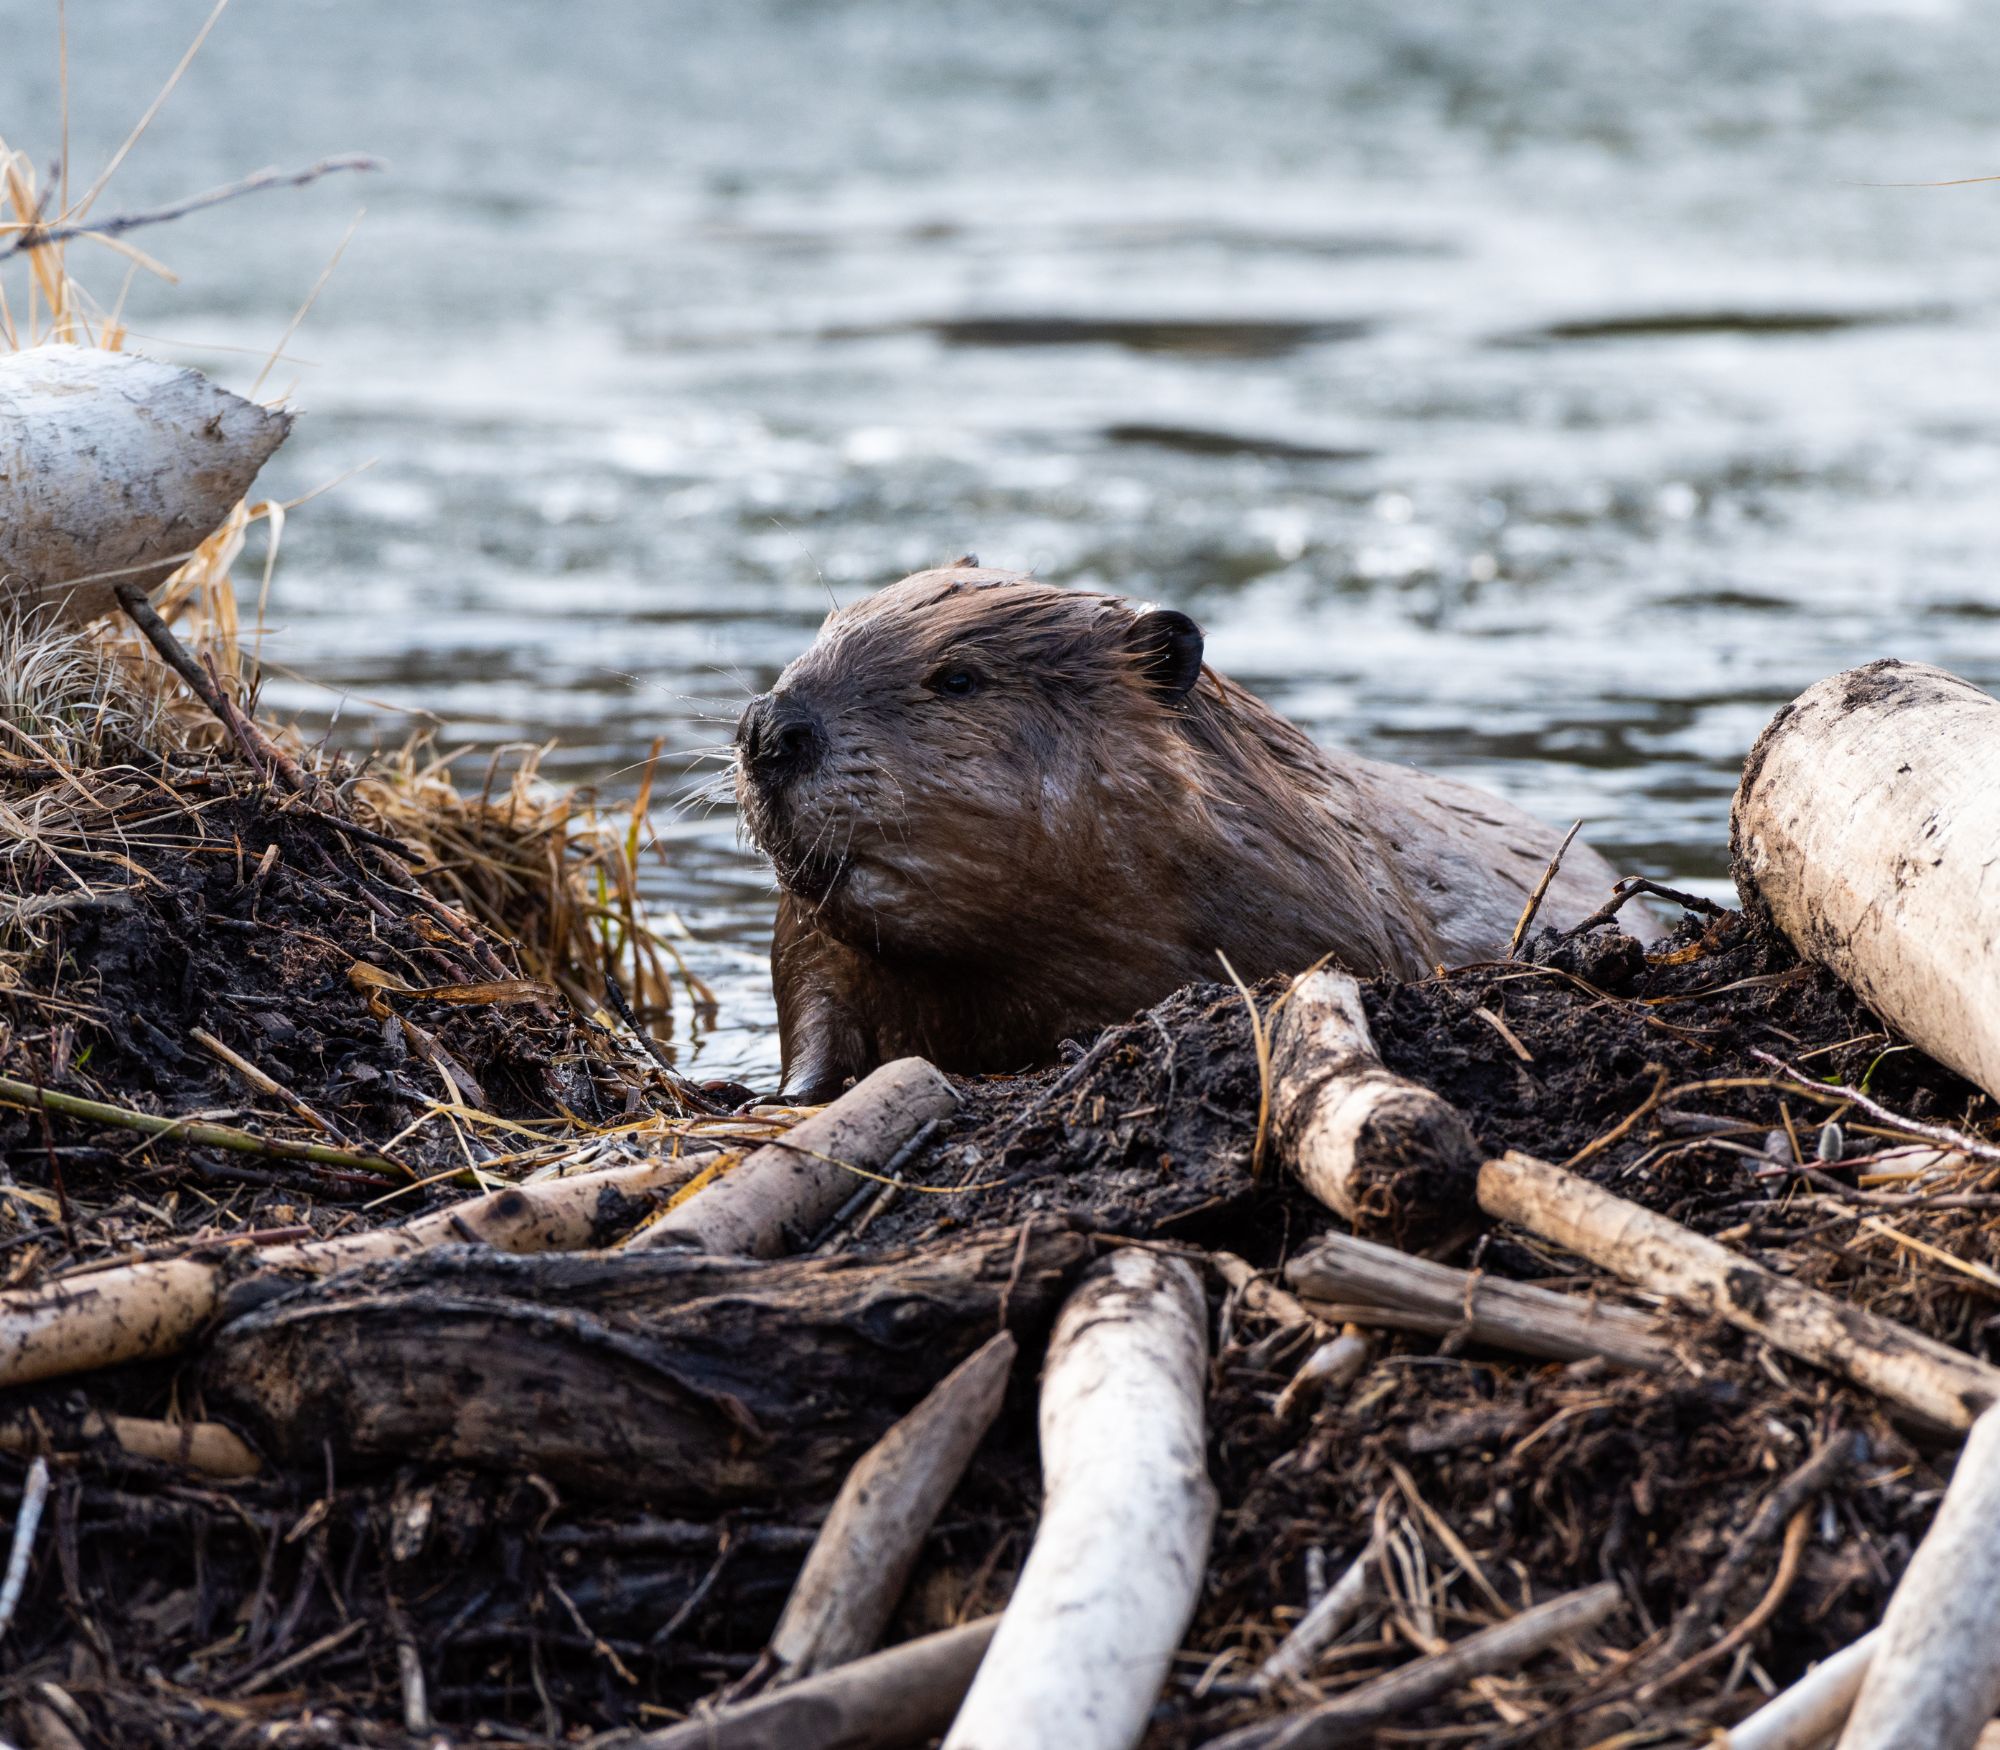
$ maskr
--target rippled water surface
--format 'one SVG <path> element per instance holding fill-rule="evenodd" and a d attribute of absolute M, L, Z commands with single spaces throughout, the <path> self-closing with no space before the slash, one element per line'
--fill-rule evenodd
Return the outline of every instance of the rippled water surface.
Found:
<path fill-rule="evenodd" d="M 1476 778 L 1586 832 L 1627 867 L 1718 883 L 1735 767 L 1772 707 L 1827 670 L 1888 653 L 1930 659 L 2000 686 L 2000 186 L 1891 187 L 2000 170 L 2000 21 L 1993 6 L 1768 0 L 1761 4 L 1196 4 L 584 3 L 237 0 L 115 185 L 111 206 L 182 194 L 258 166 L 365 148 L 393 170 L 251 201 L 138 239 L 184 273 L 177 289 L 137 280 L 127 307 L 144 346 L 247 386 L 361 204 L 369 211 L 273 378 L 306 414 L 272 474 L 288 494 L 372 464 L 293 516 L 272 597 L 273 701 L 360 744 L 433 712 L 450 740 L 560 740 L 553 767 L 621 792 L 656 735 L 686 771 L 840 600 L 958 552 L 1183 606 L 1208 627 L 1211 657 L 1325 737 Z M 696 1061 L 710 1073 L 767 1074 L 775 1059 L 762 954 L 772 895 L 727 811 L 668 815 L 650 878 L 724 1002 Z M 207 0 L 97 0 L 70 8 L 74 165 L 92 175 L 200 26 Z M 0 65 L 0 131 L 45 161 L 59 141 L 54 10 L 19 1 Z M 92 282 L 114 297 L 123 265 L 106 253 Z"/>

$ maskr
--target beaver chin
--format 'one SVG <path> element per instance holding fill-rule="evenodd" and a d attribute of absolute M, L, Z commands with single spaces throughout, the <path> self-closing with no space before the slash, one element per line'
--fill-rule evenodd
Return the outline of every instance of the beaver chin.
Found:
<path fill-rule="evenodd" d="M 853 858 L 830 847 L 810 848 L 797 853 L 767 847 L 782 888 L 812 907 L 823 907 L 833 901 L 850 881 L 856 868 Z"/>

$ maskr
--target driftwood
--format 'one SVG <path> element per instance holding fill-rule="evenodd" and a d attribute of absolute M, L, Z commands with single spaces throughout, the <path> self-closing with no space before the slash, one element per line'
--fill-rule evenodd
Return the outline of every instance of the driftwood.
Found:
<path fill-rule="evenodd" d="M 999 1410 L 1018 1345 L 1008 1332 L 1000 1332 L 955 1369 L 856 1463 L 843 1485 L 793 1588 L 769 1645 L 781 1684 L 847 1663 L 875 1648 L 907 1583 L 925 1537 Z"/>
<path fill-rule="evenodd" d="M 950 1722 L 1001 1620 L 991 1616 L 865 1657 L 770 1694 L 631 1740 L 632 1750 L 891 1750 L 928 1741 Z"/>
<path fill-rule="evenodd" d="M 242 1420 L 266 1452 L 302 1464 L 428 1459 L 470 1463 L 675 1506 L 830 1494 L 856 1456 L 1000 1325 L 1025 1331 L 1046 1321 L 1087 1256 L 1088 1241 L 1063 1228 L 998 1231 L 897 1256 L 756 1261 L 665 1251 L 511 1257 L 481 1248 L 445 1248 L 272 1294 L 270 1282 L 246 1284 L 227 1310 L 250 1304 L 212 1339 L 202 1377 L 210 1410 Z"/>
<path fill-rule="evenodd" d="M 2000 1607 L 2000 1410 L 1987 1410 L 1972 1427 L 1933 1523 L 1903 1574 L 1885 1613 L 1873 1658 L 1839 1742 L 1840 1750 L 1889 1750 L 1920 1744 L 1938 1750 L 1969 1750 L 2000 1705 L 2000 1637 L 1995 1634 L 1995 1616 Z"/>
<path fill-rule="evenodd" d="M 1199 1593 L 1217 1501 L 1205 1469 L 1203 1402 L 1207 1370 L 1207 1307 L 1192 1271 L 1178 1259 L 1126 1249 L 1094 1266 L 1063 1308 L 1050 1341 L 1039 1415 L 1045 1490 L 1043 1518 L 994 1642 L 945 1741 L 945 1750 L 1124 1750 L 1138 1742 Z"/>
<path fill-rule="evenodd" d="M 1374 1048 L 1355 979 L 1342 971 L 1320 970 L 1295 979 L 1279 1013 L 1271 1048 L 1271 1111 L 1280 1152 L 1309 1192 L 1357 1228 L 1412 1245 L 1438 1237 L 1460 1224 L 1468 1210 L 1481 1153 L 1463 1117 L 1442 1097 L 1383 1068 Z"/>
<path fill-rule="evenodd" d="M 1423 1317 L 1419 1328 L 1437 1333 L 1463 1331 L 1477 1341 L 1528 1355 L 1565 1360 L 1600 1356 L 1644 1371 L 1663 1372 L 1675 1365 L 1673 1351 L 1654 1320 L 1641 1312 L 1434 1263 L 1350 1236 L 1329 1233 L 1286 1266 L 1286 1278 L 1308 1301 L 1341 1301 L 1343 1315 L 1365 1323 L 1369 1305 Z"/>
<path fill-rule="evenodd" d="M 681 1156 L 513 1187 L 463 1202 L 397 1227 L 263 1249 L 248 1256 L 228 1250 L 115 1267 L 64 1279 L 46 1287 L 0 1294 L 0 1387 L 177 1352 L 220 1310 L 229 1281 L 253 1270 L 285 1277 L 328 1274 L 366 1261 L 390 1258 L 445 1244 L 475 1241 L 510 1252 L 560 1251 L 602 1244 L 640 1217 L 652 1202 L 692 1178 L 700 1160 Z"/>
<path fill-rule="evenodd" d="M 1964 1431 L 1981 1411 L 2000 1399 L 2000 1368 L 1763 1268 L 1724 1246 L 1600 1188 L 1573 1174 L 1515 1151 L 1481 1168 L 1478 1200 L 1488 1216 L 1516 1223 L 1649 1291 L 1671 1296 L 1758 1335 L 1789 1354 L 1842 1374 L 1935 1427 Z"/>
<path fill-rule="evenodd" d="M 955 1091 L 941 1074 L 921 1058 L 903 1058 L 880 1067 L 822 1111 L 798 1123 L 782 1140 L 760 1147 L 723 1178 L 635 1236 L 628 1249 L 679 1248 L 746 1257 L 774 1257 L 804 1247 L 869 1175 L 880 1175 L 899 1148 L 923 1126 L 950 1113 L 958 1103 Z"/>
<path fill-rule="evenodd" d="M 74 621 L 108 610 L 120 581 L 148 588 L 167 577 L 226 517 L 289 430 L 291 415 L 255 405 L 215 386 L 198 373 L 129 354 L 51 344 L 0 358 L 0 607 Z"/>
<path fill-rule="evenodd" d="M 1747 907 L 1767 912 L 1805 956 L 1825 964 L 1905 1037 L 2000 1098 L 2000 932 L 1994 929 L 1993 855 L 2000 842 L 2000 701 L 1938 668 L 1884 660 L 1822 680 L 1785 708 L 1763 733 L 1746 763 L 1731 815 L 1736 878 Z"/>
<path fill-rule="evenodd" d="M 1880 1630 L 1873 1630 L 1814 1667 L 1808 1674 L 1724 1734 L 1714 1745 L 1714 1750 L 1814 1750 L 1829 1741 L 1849 1713 L 1880 1640 Z"/>
<path fill-rule="evenodd" d="M 1213 1740 L 1209 1750 L 1328 1750 L 1365 1741 L 1369 1730 L 1428 1703 L 1476 1677 L 1515 1669 L 1558 1642 L 1600 1624 L 1618 1608 L 1622 1598 L 1617 1584 L 1606 1582 L 1550 1601 L 1453 1644 L 1442 1652 L 1415 1660 L 1321 1705 L 1285 1719 L 1254 1724 Z"/>

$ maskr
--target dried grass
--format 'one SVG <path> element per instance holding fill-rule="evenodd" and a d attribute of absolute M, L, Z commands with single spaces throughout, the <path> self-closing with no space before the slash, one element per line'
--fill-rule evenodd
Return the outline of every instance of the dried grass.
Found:
<path fill-rule="evenodd" d="M 605 1019 L 606 999 L 629 1010 L 655 1043 L 673 1034 L 677 982 L 695 1022 L 713 1017 L 714 999 L 641 903 L 639 851 L 654 839 L 646 818 L 653 776 L 651 763 L 629 815 L 602 812 L 591 792 L 553 786 L 539 776 L 540 749 L 493 753 L 476 791 L 463 790 L 453 776 L 479 756 L 471 749 L 440 757 L 424 730 L 357 778 L 339 757 L 280 730 L 277 741 L 369 825 L 419 851 L 416 876 L 521 950 L 525 971 L 559 989 L 584 1014 Z M 223 732 L 122 618 L 82 629 L 0 621 L 0 752 L 47 768 L 50 787 L 28 811 L 43 823 L 89 790 L 82 777 L 109 763 L 174 764 L 216 752 Z M 241 503 L 154 595 L 158 612 L 247 712 L 256 697 L 263 616 L 289 507 L 264 498 Z M 0 351 L 58 342 L 123 350 L 125 292 L 137 271 L 174 278 L 159 261 L 115 237 L 90 236 L 45 244 L 12 258 L 20 277 L 12 300 L 0 271 Z M 109 170 L 71 207 L 62 186 L 39 180 L 32 158 L 0 141 L 0 241 L 85 214 L 103 190 Z M 78 242 L 109 250 L 125 262 L 124 288 L 107 308 L 69 270 Z M 248 636 L 234 576 L 253 524 L 266 525 L 265 549 Z M 163 91 L 111 160 L 114 170 L 146 128 L 215 20 L 211 17 Z M 13 891 L 0 871 L 0 918 L 17 917 L 34 896 Z"/>

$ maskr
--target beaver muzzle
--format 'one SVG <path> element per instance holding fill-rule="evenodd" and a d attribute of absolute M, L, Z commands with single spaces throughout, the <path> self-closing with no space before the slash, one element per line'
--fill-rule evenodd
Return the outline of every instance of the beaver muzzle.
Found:
<path fill-rule="evenodd" d="M 827 735 L 816 713 L 798 698 L 774 692 L 754 698 L 739 719 L 735 742 L 750 781 L 767 796 L 774 795 L 813 770 L 826 755 Z"/>

